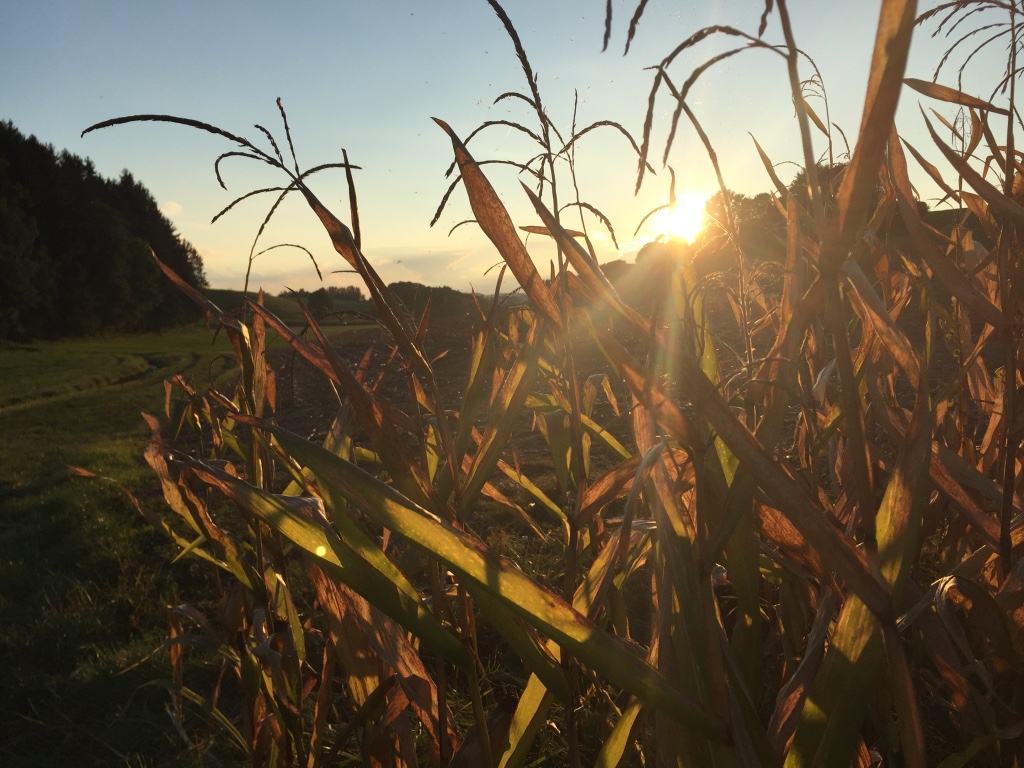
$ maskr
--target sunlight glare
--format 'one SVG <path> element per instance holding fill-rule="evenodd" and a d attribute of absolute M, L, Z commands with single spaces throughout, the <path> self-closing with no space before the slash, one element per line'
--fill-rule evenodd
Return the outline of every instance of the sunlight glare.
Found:
<path fill-rule="evenodd" d="M 655 217 L 654 227 L 657 234 L 685 240 L 691 244 L 704 227 L 704 213 L 707 197 L 694 193 L 683 193 L 678 196 L 676 206 L 671 210 L 667 208 L 658 212 Z"/>

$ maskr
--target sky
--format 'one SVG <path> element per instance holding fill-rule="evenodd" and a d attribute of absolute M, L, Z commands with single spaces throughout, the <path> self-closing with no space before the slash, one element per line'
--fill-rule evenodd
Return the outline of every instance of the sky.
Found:
<path fill-rule="evenodd" d="M 211 219 L 240 194 L 281 184 L 285 176 L 266 165 L 235 158 L 221 164 L 226 191 L 217 182 L 212 166 L 217 156 L 237 147 L 223 138 L 175 125 L 140 123 L 79 135 L 95 122 L 130 114 L 168 114 L 208 122 L 271 150 L 255 123 L 266 127 L 288 153 L 276 98 L 283 101 L 301 168 L 341 161 L 343 147 L 354 165 L 364 252 L 386 282 L 406 280 L 461 289 L 492 290 L 500 257 L 474 225 L 453 226 L 473 216 L 460 185 L 434 227 L 429 225 L 450 181 L 451 142 L 430 118 L 442 118 L 463 138 L 487 120 L 510 120 L 536 130 L 537 117 L 521 99 L 494 100 L 506 91 L 529 92 L 511 41 L 486 0 L 335 0 L 331 2 L 131 2 L 127 0 L 0 0 L 0 118 L 54 146 L 92 159 L 99 173 L 114 178 L 126 168 L 148 188 L 176 229 L 200 251 L 211 287 L 242 289 L 255 237 L 274 197 L 263 195 L 244 201 L 213 224 Z M 655 64 L 688 36 L 708 25 L 731 25 L 755 35 L 764 3 L 756 0 L 650 0 L 628 55 L 622 53 L 636 0 L 613 0 L 612 40 L 602 54 L 605 3 L 600 0 L 504 0 L 526 50 L 548 115 L 563 136 L 597 120 L 614 120 L 640 140 Z M 776 164 L 801 158 L 784 61 L 772 53 L 751 49 L 710 69 L 696 84 L 689 100 L 717 150 L 727 187 L 749 195 L 771 187 L 751 138 L 752 134 Z M 619 248 L 594 216 L 584 219 L 601 262 L 632 258 L 657 233 L 650 223 L 634 233 L 646 213 L 668 201 L 669 174 L 660 163 L 673 105 L 663 94 L 655 104 L 652 147 L 655 170 L 635 195 L 637 158 L 627 141 L 610 127 L 595 130 L 576 145 L 576 180 L 581 198 L 611 219 Z M 829 116 L 853 143 L 858 130 L 880 1 L 790 0 L 796 43 L 815 60 L 824 82 Z M 305 203 L 295 194 L 282 205 L 254 248 L 298 244 L 312 252 L 324 275 L 321 283 L 307 255 L 297 248 L 277 248 L 252 260 L 250 286 L 270 291 L 358 284 Z M 667 162 L 675 171 L 677 192 L 705 196 L 717 190 L 713 169 L 694 130 L 682 123 Z M 517 130 L 490 127 L 468 144 L 476 160 L 529 160 L 537 151 Z M 539 223 L 518 181 L 528 179 L 509 165 L 489 165 L 484 168 L 518 226 Z M 923 131 L 919 95 L 905 89 L 896 122 L 902 134 L 937 165 L 941 156 Z M 916 33 L 907 75 L 929 80 L 948 42 L 929 38 L 930 27 Z M 348 194 L 342 171 L 325 171 L 309 180 L 314 193 L 341 218 L 348 221 Z M 713 36 L 677 59 L 669 73 L 681 83 L 694 67 L 736 42 Z M 986 98 L 1000 63 L 987 54 L 971 63 L 963 88 Z M 550 240 L 531 235 L 526 241 L 543 274 L 554 256 Z M 765 41 L 782 41 L 777 13 L 770 16 Z M 573 199 L 572 180 L 563 167 L 560 199 Z M 788 182 L 797 166 L 783 163 L 778 174 Z M 825 102 L 812 97 L 811 106 L 824 117 Z M 914 179 L 927 199 L 927 185 L 920 173 Z M 815 151 L 825 151 L 824 136 L 815 135 Z M 952 68 L 939 81 L 955 86 Z M 951 106 L 929 102 L 949 117 Z"/>

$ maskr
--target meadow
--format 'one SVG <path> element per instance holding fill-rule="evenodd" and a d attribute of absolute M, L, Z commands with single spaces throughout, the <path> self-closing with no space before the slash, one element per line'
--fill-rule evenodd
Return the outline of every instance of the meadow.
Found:
<path fill-rule="evenodd" d="M 2 759 L 6 765 L 56 764 L 81 759 L 83 764 L 99 764 L 167 740 L 161 700 L 137 687 L 160 676 L 159 665 L 144 663 L 125 673 L 163 643 L 166 605 L 174 602 L 174 582 L 152 532 L 116 485 L 92 482 L 70 472 L 69 465 L 88 467 L 140 493 L 154 493 L 148 472 L 139 459 L 147 434 L 138 412 L 163 410 L 162 379 L 178 373 L 212 383 L 232 372 L 222 355 L 231 348 L 223 338 L 212 346 L 210 331 L 196 328 L 159 334 L 83 341 L 48 342 L 0 347 L 0 511 L 4 525 L 0 538 L 0 577 L 4 586 L 0 606 L 0 661 L 4 673 Z"/>
<path fill-rule="evenodd" d="M 145 763 L 182 749 L 165 709 L 166 693 L 148 684 L 167 676 L 163 648 L 167 631 L 166 608 L 179 602 L 179 585 L 205 584 L 186 563 L 170 565 L 173 553 L 146 523 L 119 485 L 152 506 L 160 493 L 140 455 L 149 435 L 139 411 L 160 414 L 165 410 L 164 380 L 177 375 L 199 387 L 227 386 L 237 377 L 230 342 L 212 328 L 203 324 L 162 333 L 55 342 L 5 343 L 0 349 L 0 536 L 0 665 L 6 680 L 0 707 L 6 714 L 0 739 L 0 760 L 6 765 Z M 284 318 L 302 319 L 297 302 L 273 297 L 268 301 Z M 240 292 L 211 290 L 211 297 L 229 310 L 242 306 Z M 112 482 L 85 479 L 70 469 L 82 466 Z"/>

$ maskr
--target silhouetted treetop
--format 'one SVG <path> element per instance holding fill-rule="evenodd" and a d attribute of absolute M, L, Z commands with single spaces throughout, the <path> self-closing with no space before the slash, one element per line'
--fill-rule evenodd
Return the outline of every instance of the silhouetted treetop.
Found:
<path fill-rule="evenodd" d="M 198 318 L 198 309 L 158 271 L 149 249 L 193 287 L 206 287 L 202 260 L 195 248 L 180 236 L 159 209 L 150 192 L 126 171 L 116 180 L 100 177 L 91 161 L 23 135 L 10 121 L 0 122 L 0 270 L 5 278 L 0 284 L 0 338 L 67 337 L 111 332 L 152 331 Z"/>

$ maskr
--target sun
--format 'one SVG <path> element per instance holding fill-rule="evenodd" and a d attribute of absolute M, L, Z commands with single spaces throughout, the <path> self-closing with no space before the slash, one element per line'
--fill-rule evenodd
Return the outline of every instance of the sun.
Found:
<path fill-rule="evenodd" d="M 677 196 L 676 205 L 672 208 L 666 208 L 660 211 L 655 215 L 654 226 L 656 233 L 660 236 L 682 239 L 692 243 L 696 237 L 704 228 L 704 214 L 707 197 L 696 193 L 684 193 Z"/>

